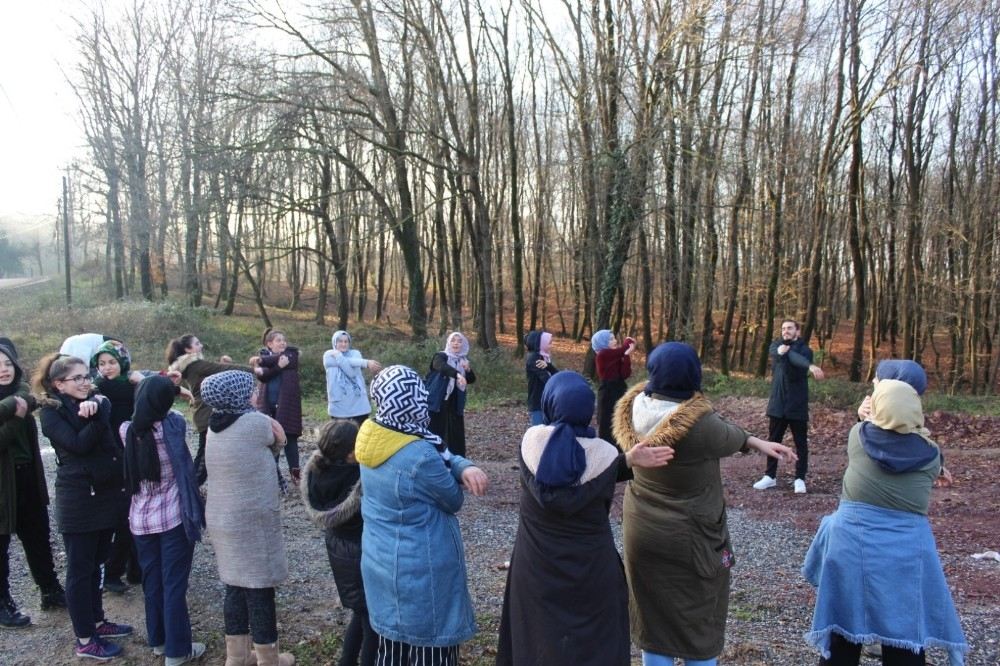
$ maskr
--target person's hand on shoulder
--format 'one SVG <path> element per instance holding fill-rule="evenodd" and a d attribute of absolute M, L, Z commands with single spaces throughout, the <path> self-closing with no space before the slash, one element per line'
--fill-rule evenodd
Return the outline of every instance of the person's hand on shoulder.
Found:
<path fill-rule="evenodd" d="M 27 415 L 29 406 L 27 402 L 23 397 L 19 396 L 14 396 L 15 408 L 15 416 L 23 419 Z"/>
<path fill-rule="evenodd" d="M 87 419 L 92 417 L 99 412 L 99 402 L 94 399 L 89 399 L 81 402 L 78 409 L 78 415 L 80 418 Z"/>
<path fill-rule="evenodd" d="M 483 496 L 486 492 L 489 484 L 488 477 L 479 467 L 471 466 L 463 470 L 461 477 L 463 486 L 476 496 Z"/>

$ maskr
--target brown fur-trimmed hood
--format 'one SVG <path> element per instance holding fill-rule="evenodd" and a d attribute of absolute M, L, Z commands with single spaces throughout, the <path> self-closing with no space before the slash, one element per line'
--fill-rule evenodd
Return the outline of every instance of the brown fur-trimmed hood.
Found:
<path fill-rule="evenodd" d="M 309 494 L 309 485 L 311 476 L 318 472 L 318 461 L 322 456 L 318 451 L 314 451 L 302 471 L 300 482 L 300 492 L 308 516 L 315 524 L 326 529 L 340 526 L 358 514 L 361 506 L 362 491 L 360 479 L 356 482 L 348 495 L 339 503 L 325 510 L 314 507 L 310 501 Z"/>
<path fill-rule="evenodd" d="M 614 411 L 612 428 L 615 439 L 624 450 L 628 450 L 640 441 L 646 441 L 649 446 L 675 446 L 701 418 L 714 411 L 711 402 L 700 393 L 696 393 L 692 398 L 680 403 L 673 409 L 665 409 L 663 414 L 651 429 L 645 433 L 637 432 L 634 422 L 634 404 L 637 399 L 649 399 L 644 396 L 645 383 L 640 383 L 630 389 L 617 403 Z"/>
<path fill-rule="evenodd" d="M 194 362 L 203 359 L 203 355 L 199 353 L 188 353 L 180 356 L 169 366 L 169 370 L 174 371 L 179 371 L 183 375 L 189 366 Z"/>

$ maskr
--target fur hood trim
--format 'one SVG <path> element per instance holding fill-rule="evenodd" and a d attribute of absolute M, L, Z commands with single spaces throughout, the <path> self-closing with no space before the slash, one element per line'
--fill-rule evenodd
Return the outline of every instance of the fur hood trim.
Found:
<path fill-rule="evenodd" d="M 326 510 L 320 510 L 313 507 L 309 499 L 309 482 L 312 474 L 317 472 L 318 462 L 321 455 L 318 451 L 314 451 L 302 471 L 299 487 L 302 499 L 309 519 L 319 526 L 325 528 L 332 528 L 343 524 L 355 516 L 360 512 L 362 493 L 361 483 L 360 479 L 356 482 L 351 491 L 342 502 Z"/>
<path fill-rule="evenodd" d="M 691 398 L 678 404 L 676 408 L 665 415 L 659 423 L 645 436 L 639 435 L 634 426 L 633 406 L 636 400 L 644 391 L 646 383 L 640 383 L 633 387 L 620 399 L 616 405 L 613 417 L 613 433 L 618 443 L 627 451 L 640 441 L 645 440 L 649 446 L 675 446 L 701 418 L 714 411 L 711 402 L 699 391 Z"/>
<path fill-rule="evenodd" d="M 203 355 L 199 353 L 190 353 L 179 356 L 169 367 L 169 369 L 178 371 L 184 374 L 186 370 L 193 362 L 203 359 Z"/>

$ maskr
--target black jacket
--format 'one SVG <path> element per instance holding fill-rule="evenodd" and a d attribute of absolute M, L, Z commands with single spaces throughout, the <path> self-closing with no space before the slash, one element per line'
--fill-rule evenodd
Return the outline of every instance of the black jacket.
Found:
<path fill-rule="evenodd" d="M 124 488 L 124 465 L 122 448 L 113 435 L 110 423 L 110 402 L 101 395 L 91 399 L 99 403 L 98 412 L 91 418 L 83 419 L 78 416 L 79 402 L 67 396 L 59 395 L 54 399 L 59 406 L 45 405 L 40 411 L 41 431 L 49 440 L 56 454 L 57 460 L 55 487 L 55 516 L 59 531 L 63 533 L 78 533 L 117 528 L 126 516 L 129 500 Z"/>
<path fill-rule="evenodd" d="M 536 367 L 536 361 L 544 360 L 539 351 L 542 331 L 531 331 L 524 338 L 525 346 L 528 353 L 526 357 L 525 366 L 527 381 L 528 396 L 527 401 L 529 411 L 541 411 L 541 398 L 544 387 L 550 377 L 558 371 L 557 367 L 549 361 L 544 369 Z"/>
<path fill-rule="evenodd" d="M 806 343 L 800 339 L 791 342 L 789 351 L 783 355 L 778 354 L 778 347 L 787 343 L 779 339 L 772 342 L 769 348 L 773 374 L 770 398 L 767 409 L 767 416 L 791 420 L 808 420 L 808 384 L 809 368 L 813 360 L 813 353 Z"/>

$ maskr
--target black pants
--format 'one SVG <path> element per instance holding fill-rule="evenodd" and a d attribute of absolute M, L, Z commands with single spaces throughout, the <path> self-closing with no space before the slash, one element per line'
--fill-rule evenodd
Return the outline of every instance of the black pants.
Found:
<path fill-rule="evenodd" d="M 596 407 L 598 428 L 598 437 L 617 446 L 618 444 L 612 433 L 612 426 L 615 407 L 619 399 L 624 396 L 628 388 L 625 380 L 602 380 L 598 387 Z"/>
<path fill-rule="evenodd" d="M 21 542 L 32 577 L 40 589 L 46 590 L 56 587 L 58 583 L 51 549 L 49 519 L 47 507 L 39 491 L 36 471 L 32 463 L 15 466 L 16 501 L 15 532 Z M 3 533 L 0 537 L 0 599 L 9 596 L 9 547 L 12 535 Z"/>
<path fill-rule="evenodd" d="M 194 465 L 196 472 L 196 479 L 199 487 L 203 485 L 207 479 L 207 470 L 205 460 L 205 450 L 207 439 L 207 430 L 199 432 L 199 442 L 194 461 Z"/>
<path fill-rule="evenodd" d="M 808 469 L 808 445 L 807 440 L 808 422 L 804 420 L 792 420 L 773 417 L 769 417 L 769 441 L 781 443 L 787 428 L 791 429 L 796 451 L 798 458 L 796 465 L 795 478 L 805 480 Z M 766 475 L 776 479 L 778 459 L 768 456 L 766 470 Z"/>
<path fill-rule="evenodd" d="M 367 609 L 356 609 L 343 637 L 342 652 L 337 666 L 358 666 L 360 656 L 360 666 L 374 666 L 378 647 L 378 636 L 371 627 Z"/>
<path fill-rule="evenodd" d="M 75 635 L 79 638 L 84 639 L 93 637 L 96 630 L 96 624 L 104 620 L 101 587 L 101 566 L 109 555 L 114 529 L 77 533 L 62 533 L 67 558 L 65 591 L 68 609 Z"/>
<path fill-rule="evenodd" d="M 245 588 L 226 585 L 224 608 L 225 635 L 242 635 L 251 634 L 253 642 L 257 644 L 274 644 L 277 640 L 277 627 L 274 588 Z"/>
<path fill-rule="evenodd" d="M 819 666 L 855 666 L 859 664 L 862 646 L 848 641 L 838 634 L 832 633 L 830 647 L 831 655 L 830 659 L 820 658 Z M 882 645 L 882 663 L 886 666 L 925 666 L 925 651 L 915 653 L 907 649 L 891 647 Z"/>
<path fill-rule="evenodd" d="M 124 575 L 129 583 L 136 584 L 140 583 L 142 579 L 142 573 L 138 561 L 138 557 L 128 523 L 127 518 L 114 532 L 110 556 L 105 563 L 105 580 L 119 579 Z"/>
<path fill-rule="evenodd" d="M 458 406 L 459 390 L 456 386 L 451 395 L 441 405 L 440 411 L 430 413 L 430 420 L 428 428 L 431 432 L 441 437 L 451 453 L 464 457 L 466 456 L 466 441 L 464 415 L 458 413 Z"/>

